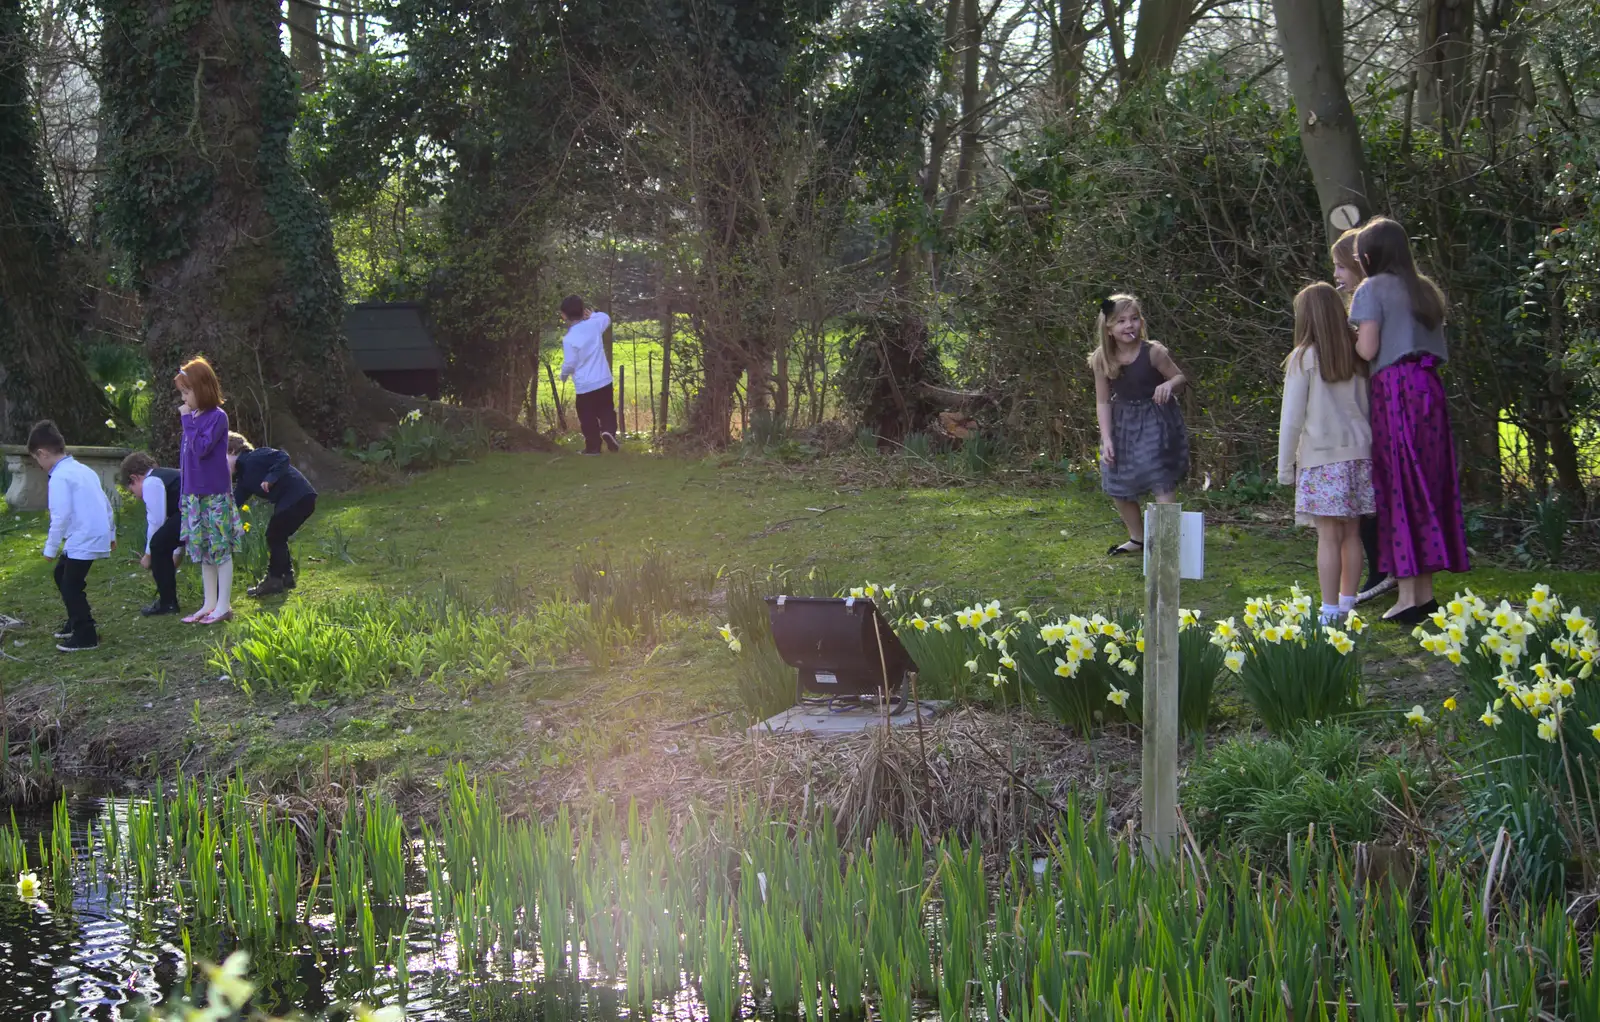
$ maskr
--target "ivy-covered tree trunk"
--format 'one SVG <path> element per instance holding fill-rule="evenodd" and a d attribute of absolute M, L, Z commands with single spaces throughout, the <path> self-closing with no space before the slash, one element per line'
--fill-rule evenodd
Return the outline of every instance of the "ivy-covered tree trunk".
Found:
<path fill-rule="evenodd" d="M 0 0 L 0 442 L 24 442 L 27 429 L 39 418 L 53 418 L 72 444 L 107 442 L 115 431 L 105 423 L 112 413 L 102 391 L 95 385 L 77 346 L 79 297 L 66 266 L 67 235 L 44 182 L 38 131 L 28 84 L 28 27 L 22 0 Z"/>
<path fill-rule="evenodd" d="M 185 357 L 203 354 L 218 368 L 232 423 L 258 443 L 293 446 L 297 461 L 326 477 L 340 470 L 321 446 L 340 439 L 355 378 L 342 334 L 342 289 L 327 211 L 290 160 L 289 139 L 299 104 L 295 79 L 281 46 L 277 0 L 103 0 L 103 114 L 110 157 L 106 187 L 107 223 L 112 239 L 128 253 L 143 305 L 143 333 L 155 380 L 150 433 L 159 458 L 173 457 L 179 431 L 175 392 L 168 382 Z"/>

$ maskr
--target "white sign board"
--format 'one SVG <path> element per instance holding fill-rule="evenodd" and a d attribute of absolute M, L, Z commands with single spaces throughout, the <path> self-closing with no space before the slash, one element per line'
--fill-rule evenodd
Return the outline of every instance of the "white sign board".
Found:
<path fill-rule="evenodd" d="M 1197 580 L 1204 578 L 1204 517 L 1202 512 L 1182 512 L 1180 530 L 1180 579 Z M 1144 553 L 1144 571 L 1148 573 L 1148 546 Z M 1146 530 L 1148 534 L 1150 512 L 1148 507 L 1145 512 Z"/>

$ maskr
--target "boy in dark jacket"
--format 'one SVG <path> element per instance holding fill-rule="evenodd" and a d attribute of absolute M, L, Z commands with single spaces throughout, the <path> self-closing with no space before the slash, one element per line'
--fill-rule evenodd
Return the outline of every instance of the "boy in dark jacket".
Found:
<path fill-rule="evenodd" d="M 287 540 L 314 514 L 317 493 L 303 475 L 291 465 L 286 452 L 271 448 L 254 448 L 245 436 L 230 431 L 228 441 L 228 460 L 235 483 L 234 502 L 242 508 L 255 498 L 262 497 L 275 506 L 266 531 L 269 559 L 267 576 L 246 592 L 257 599 L 295 588 L 296 582 Z"/>
<path fill-rule="evenodd" d="M 141 615 L 152 616 L 180 613 L 176 589 L 176 572 L 184 543 L 180 537 L 181 517 L 179 510 L 182 477 L 177 469 L 160 467 L 152 456 L 144 452 L 133 452 L 121 462 L 120 475 L 122 485 L 139 498 L 146 506 L 146 544 L 139 563 L 151 572 L 157 591 L 156 601 L 141 609 Z"/>

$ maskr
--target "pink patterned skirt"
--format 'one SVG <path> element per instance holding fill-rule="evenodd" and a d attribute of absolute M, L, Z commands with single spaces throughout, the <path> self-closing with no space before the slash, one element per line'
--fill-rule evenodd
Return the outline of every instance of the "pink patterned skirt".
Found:
<path fill-rule="evenodd" d="M 1444 390 L 1435 369 L 1438 360 L 1430 355 L 1390 365 L 1371 380 L 1371 407 L 1373 475 L 1379 529 L 1378 568 L 1402 578 L 1441 571 L 1464 572 L 1470 569 L 1460 494 L 1456 455 Z"/>
<path fill-rule="evenodd" d="M 1371 460 L 1362 459 L 1338 462 L 1300 470 L 1297 477 L 1295 500 L 1296 520 L 1298 524 L 1311 525 L 1314 517 L 1349 518 L 1375 514 L 1375 504 Z"/>

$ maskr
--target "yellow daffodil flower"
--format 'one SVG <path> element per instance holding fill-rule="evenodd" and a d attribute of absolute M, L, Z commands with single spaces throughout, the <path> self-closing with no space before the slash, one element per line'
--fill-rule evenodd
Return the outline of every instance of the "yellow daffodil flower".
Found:
<path fill-rule="evenodd" d="M 1120 707 L 1125 707 L 1129 697 L 1129 692 L 1113 687 L 1108 693 L 1107 700 Z"/>
<path fill-rule="evenodd" d="M 1074 677 L 1077 672 L 1077 666 L 1076 662 L 1070 664 L 1060 657 L 1056 657 L 1055 675 L 1063 677 Z"/>
<path fill-rule="evenodd" d="M 718 628 L 718 633 L 725 642 L 731 642 L 734 638 L 730 624 L 724 624 Z"/>
<path fill-rule="evenodd" d="M 1009 654 L 1004 654 L 999 661 L 1000 666 L 1008 670 L 1016 670 L 1016 664 L 1014 660 Z"/>
<path fill-rule="evenodd" d="M 17 891 L 20 898 L 31 900 L 38 897 L 41 889 L 37 874 L 33 872 L 21 873 L 17 883 Z"/>
<path fill-rule="evenodd" d="M 1550 743 L 1555 743 L 1559 736 L 1559 728 L 1554 718 L 1541 719 L 1537 729 L 1538 737 Z"/>
<path fill-rule="evenodd" d="M 1479 719 L 1485 726 L 1492 728 L 1499 726 L 1502 722 L 1501 716 L 1496 712 L 1494 708 L 1486 704 L 1486 709 Z"/>
<path fill-rule="evenodd" d="M 1245 660 L 1245 655 L 1242 651 L 1236 650 L 1232 650 L 1227 653 L 1224 658 L 1224 664 L 1229 671 L 1236 674 L 1240 672 Z"/>
<path fill-rule="evenodd" d="M 1014 616 L 1019 620 L 1025 623 L 1028 623 L 1032 621 L 1031 613 L 1025 609 L 1019 609 L 1013 612 Z"/>
<path fill-rule="evenodd" d="M 1125 673 L 1131 676 L 1136 673 L 1138 666 L 1134 660 L 1130 659 L 1124 659 L 1119 666 Z"/>
<path fill-rule="evenodd" d="M 1457 709 L 1457 700 L 1453 695 L 1446 698 L 1443 703 L 1443 708 L 1449 712 L 1455 712 Z"/>
<path fill-rule="evenodd" d="M 911 626 L 918 632 L 925 632 L 929 627 L 929 622 L 919 614 L 913 616 L 910 622 Z"/>
<path fill-rule="evenodd" d="M 970 672 L 976 673 L 979 668 L 979 663 L 976 659 L 972 659 L 965 662 L 966 669 Z"/>
<path fill-rule="evenodd" d="M 1600 741 L 1600 724 L 1594 724 L 1589 729 L 1592 737 L 1593 737 L 1598 741 Z"/>
<path fill-rule="evenodd" d="M 1345 623 L 1348 630 L 1358 635 L 1363 634 L 1368 627 L 1366 622 L 1359 614 L 1352 610 L 1348 615 Z"/>
<path fill-rule="evenodd" d="M 1556 695 L 1562 698 L 1571 698 L 1575 693 L 1575 687 L 1570 680 L 1563 678 L 1556 678 L 1552 683 Z"/>
<path fill-rule="evenodd" d="M 1428 717 L 1420 704 L 1417 704 L 1410 710 L 1405 713 L 1404 718 L 1406 722 L 1417 728 L 1422 728 L 1431 724 L 1432 720 Z"/>

